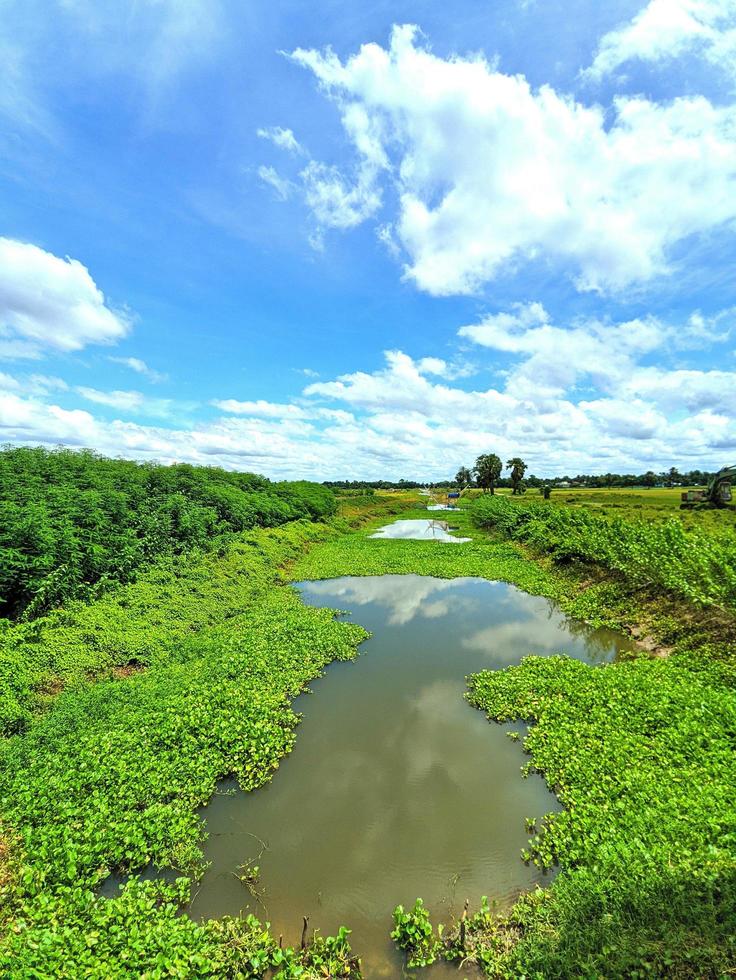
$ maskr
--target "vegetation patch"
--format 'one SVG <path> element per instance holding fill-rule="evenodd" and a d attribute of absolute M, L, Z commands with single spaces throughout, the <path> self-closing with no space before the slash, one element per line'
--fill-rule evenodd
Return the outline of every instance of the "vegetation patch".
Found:
<path fill-rule="evenodd" d="M 222 777 L 234 775 L 246 790 L 267 782 L 293 744 L 298 719 L 289 706 L 293 697 L 333 659 L 353 657 L 365 631 L 301 602 L 287 580 L 398 573 L 497 578 L 556 601 L 569 612 L 595 623 L 635 623 L 642 607 L 638 597 L 657 589 L 604 562 L 530 551 L 531 542 L 496 525 L 470 526 L 468 510 L 446 516 L 474 541 L 457 548 L 430 541 L 370 540 L 367 532 L 399 511 L 406 517 L 427 517 L 410 494 L 351 494 L 342 499 L 343 518 L 325 525 L 298 521 L 281 528 L 253 530 L 161 562 L 88 604 L 73 602 L 30 623 L 5 624 L 0 652 L 5 739 L 0 746 L 0 811 L 7 849 L 0 853 L 1 974 L 12 978 L 85 976 L 358 977 L 359 969 L 345 929 L 329 939 L 313 935 L 299 949 L 283 949 L 257 919 L 226 919 L 200 924 L 179 914 L 201 867 L 202 826 L 196 815 Z M 470 701 L 495 720 L 524 719 L 530 726 L 523 746 L 565 805 L 555 816 L 530 815 L 527 860 L 561 867 L 552 887 L 527 893 L 502 917 L 486 905 L 444 930 L 433 928 L 421 904 L 396 915 L 394 936 L 415 964 L 437 957 L 477 962 L 489 976 L 720 976 L 735 968 L 736 712 L 731 608 L 706 607 L 721 633 L 707 641 L 701 624 L 683 628 L 681 613 L 697 606 L 661 585 L 656 627 L 672 639 L 673 653 L 666 661 L 640 656 L 598 669 L 564 658 L 528 658 L 516 667 L 471 678 Z M 150 864 L 176 869 L 183 877 L 171 884 L 131 879 L 112 900 L 98 896 L 97 887 L 113 871 L 138 871 Z"/>
<path fill-rule="evenodd" d="M 318 520 L 332 516 L 336 510 L 335 494 L 326 487 L 305 481 L 274 483 L 258 475 L 183 464 L 168 466 L 102 457 L 88 451 L 6 448 L 0 454 L 0 615 L 13 619 L 32 619 L 73 598 L 93 599 L 111 584 L 133 581 L 140 569 L 163 556 L 178 554 L 254 527 L 275 527 L 297 519 Z"/>
<path fill-rule="evenodd" d="M 700 605 L 736 609 L 736 540 L 732 534 L 714 533 L 696 529 L 687 530 L 679 520 L 673 519 L 656 523 L 614 517 L 608 518 L 584 510 L 555 507 L 542 503 L 518 505 L 502 497 L 484 495 L 473 502 L 471 512 L 473 522 L 478 526 L 493 529 L 508 537 L 551 555 L 556 562 L 585 561 L 597 564 L 623 577 L 627 583 L 636 587 L 656 588 Z"/>
<path fill-rule="evenodd" d="M 221 554 L 189 555 L 186 573 L 160 569 L 90 606 L 79 606 L 34 624 L 35 640 L 21 626 L 11 648 L 20 663 L 37 655 L 60 676 L 77 678 L 41 710 L 30 711 L 24 732 L 6 739 L 0 748 L 0 804 L 4 823 L 18 839 L 17 875 L 3 895 L 3 916 L 10 924 L 0 951 L 0 974 L 11 977 L 52 976 L 172 975 L 261 976 L 268 969 L 282 970 L 279 976 L 316 975 L 328 961 L 338 977 L 356 970 L 345 933 L 288 953 L 268 939 L 268 955 L 261 956 L 261 926 L 240 922 L 201 926 L 177 915 L 187 882 L 175 886 L 131 881 L 114 900 L 96 896 L 95 889 L 111 871 L 137 870 L 149 864 L 178 869 L 192 878 L 201 872 L 202 825 L 195 811 L 211 797 L 218 779 L 234 774 L 243 788 L 253 789 L 269 779 L 294 740 L 297 717 L 290 708 L 291 699 L 334 658 L 351 658 L 366 632 L 354 625 L 337 622 L 329 611 L 307 608 L 283 582 L 282 565 L 311 543 L 335 532 L 327 528 L 297 523 L 281 530 L 253 532 Z M 149 664 L 125 679 L 83 683 L 79 669 L 107 665 L 113 650 Z M 97 642 L 92 648 L 89 639 L 93 623 Z"/>

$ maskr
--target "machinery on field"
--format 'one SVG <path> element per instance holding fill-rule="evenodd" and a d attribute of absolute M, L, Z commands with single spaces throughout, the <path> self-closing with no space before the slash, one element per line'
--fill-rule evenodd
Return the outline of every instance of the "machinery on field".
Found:
<path fill-rule="evenodd" d="M 736 466 L 728 466 L 721 469 L 710 481 L 706 490 L 692 490 L 682 491 L 680 509 L 699 509 L 711 507 L 721 508 L 733 506 L 732 483 L 736 482 Z"/>

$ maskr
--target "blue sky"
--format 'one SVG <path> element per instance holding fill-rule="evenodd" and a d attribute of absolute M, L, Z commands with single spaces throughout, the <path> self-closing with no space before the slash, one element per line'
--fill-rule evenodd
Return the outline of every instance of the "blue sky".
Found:
<path fill-rule="evenodd" d="M 224 0 L 0 0 L 0 441 L 90 446 L 113 456 L 212 463 L 284 477 L 445 477 L 483 451 L 525 456 L 536 474 L 717 467 L 734 457 L 736 138 L 736 3 L 732 0 L 659 0 L 605 3 L 507 0 L 491 4 L 276 2 L 269 6 Z"/>

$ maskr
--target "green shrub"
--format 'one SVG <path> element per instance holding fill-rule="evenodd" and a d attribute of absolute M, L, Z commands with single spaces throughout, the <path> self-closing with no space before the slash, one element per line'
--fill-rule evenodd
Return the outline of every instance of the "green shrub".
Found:
<path fill-rule="evenodd" d="M 322 485 L 305 482 L 273 483 L 258 475 L 183 464 L 169 466 L 103 458 L 89 451 L 49 450 L 39 448 L 7 448 L 0 452 L 0 616 L 30 620 L 74 598 L 92 599 L 111 583 L 127 583 L 153 561 L 195 548 L 209 547 L 221 537 L 258 527 L 275 527 L 296 519 L 322 520 L 336 513 L 335 495 Z"/>
<path fill-rule="evenodd" d="M 578 508 L 572 509 L 539 503 L 517 504 L 501 497 L 485 495 L 471 504 L 471 517 L 476 526 L 494 529 L 506 536 L 549 554 L 556 562 L 577 561 L 593 562 L 619 574 L 634 587 L 650 587 L 668 592 L 703 606 L 736 607 L 736 540 L 731 536 L 714 534 L 696 529 L 687 530 L 680 521 L 674 519 L 658 522 L 603 517 Z"/>

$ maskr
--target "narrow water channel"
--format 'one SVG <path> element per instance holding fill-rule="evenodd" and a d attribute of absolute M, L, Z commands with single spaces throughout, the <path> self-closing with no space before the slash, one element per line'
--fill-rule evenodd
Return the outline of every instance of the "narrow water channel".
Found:
<path fill-rule="evenodd" d="M 483 894 L 503 906 L 542 877 L 538 869 L 526 867 L 518 856 L 527 839 L 523 819 L 559 808 L 540 776 L 522 779 L 519 770 L 526 760 L 518 744 L 506 737 L 509 727 L 493 725 L 463 700 L 466 674 L 516 663 L 523 655 L 562 653 L 597 664 L 613 658 L 628 642 L 618 635 L 569 621 L 544 598 L 531 596 L 507 584 L 472 578 L 448 580 L 411 575 L 336 579 L 299 585 L 304 603 L 338 609 L 374 633 L 353 663 L 334 663 L 294 705 L 304 715 L 294 749 L 269 784 L 256 792 L 216 796 L 203 812 L 209 837 L 204 856 L 212 863 L 188 912 L 195 917 L 206 918 L 249 911 L 271 922 L 273 933 L 292 945 L 299 941 L 303 914 L 325 935 L 346 923 L 367 977 L 402 976 L 402 959 L 390 942 L 391 912 L 397 903 L 411 904 L 420 895 L 438 920 L 449 920 L 468 897 L 474 909 Z M 237 868 L 250 860 L 260 865 L 259 898 L 254 898 L 236 877 Z M 442 966 L 429 971 L 431 977 L 458 976 L 456 969 Z"/>

